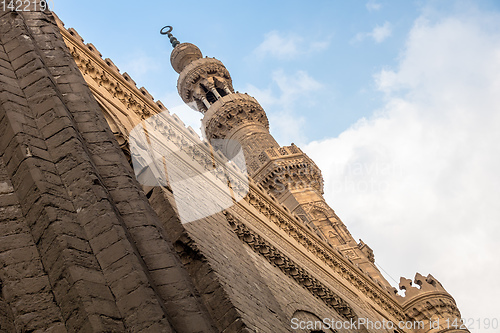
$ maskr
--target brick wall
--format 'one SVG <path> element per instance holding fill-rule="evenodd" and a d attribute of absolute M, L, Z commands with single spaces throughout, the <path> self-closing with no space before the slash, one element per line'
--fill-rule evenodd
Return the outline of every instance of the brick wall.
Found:
<path fill-rule="evenodd" d="M 172 332 L 182 328 L 184 332 L 209 332 L 213 330 L 206 310 L 193 292 L 188 276 L 164 235 L 159 220 L 134 178 L 130 166 L 115 140 L 102 114 L 63 41 L 52 15 L 48 12 L 0 12 L 0 151 L 3 157 L 5 191 L 0 202 L 2 218 L 0 226 L 0 271 L 4 296 L 0 308 L 12 311 L 17 331 L 41 329 L 60 332 Z M 189 307 L 190 311 L 179 313 L 178 305 Z M 176 289 L 164 287 L 175 283 L 181 287 Z"/>

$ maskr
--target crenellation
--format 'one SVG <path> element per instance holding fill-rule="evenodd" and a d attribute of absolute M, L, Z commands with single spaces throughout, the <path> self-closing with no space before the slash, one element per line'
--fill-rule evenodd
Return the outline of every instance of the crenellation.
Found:
<path fill-rule="evenodd" d="M 124 72 L 122 75 L 123 78 L 128 82 L 134 85 L 135 87 L 136 85 L 135 81 L 131 78 L 127 72 Z"/>
<path fill-rule="evenodd" d="M 74 28 L 69 28 L 68 31 L 70 34 L 72 36 L 76 38 L 83 44 L 84 42 L 84 40 L 78 33 Z"/>
<path fill-rule="evenodd" d="M 198 135 L 194 129 L 190 126 L 188 126 L 187 129 L 189 133 L 195 136 L 199 136 Z"/>
<path fill-rule="evenodd" d="M 100 58 L 102 58 L 102 54 L 100 53 L 92 43 L 87 43 L 86 45 L 87 49 L 96 55 Z M 125 72 L 124 74 L 126 74 Z"/>
<path fill-rule="evenodd" d="M 120 71 L 119 69 L 110 58 L 105 58 L 104 60 L 107 65 L 113 70 L 115 70 L 118 74 Z"/>
<path fill-rule="evenodd" d="M 162 102 L 158 100 L 159 101 L 156 101 L 157 106 L 163 111 L 161 112 L 167 112 L 169 113 L 168 109 L 164 106 Z"/>
<path fill-rule="evenodd" d="M 425 323 L 425 329 L 421 332 L 436 332 L 430 329 L 430 322 L 439 322 L 439 332 L 454 328 L 456 332 L 469 332 L 461 322 L 461 315 L 454 299 L 443 287 L 439 281 L 429 274 L 426 278 L 417 272 L 413 281 L 402 277 L 399 284 L 399 289 L 405 292 L 404 296 L 398 295 L 395 287 L 392 291 L 396 296 L 396 298 L 406 313 L 409 319 L 417 321 L 421 321 Z M 458 327 L 449 327 L 449 323 L 458 323 Z"/>
<path fill-rule="evenodd" d="M 178 114 L 173 113 L 172 115 L 171 113 L 171 116 L 175 122 L 183 127 L 185 127 L 184 123 L 182 121 L 177 115 Z"/>
<path fill-rule="evenodd" d="M 142 87 L 139 89 L 143 95 L 152 101 L 154 101 L 154 99 L 152 95 L 148 92 L 146 88 Z"/>

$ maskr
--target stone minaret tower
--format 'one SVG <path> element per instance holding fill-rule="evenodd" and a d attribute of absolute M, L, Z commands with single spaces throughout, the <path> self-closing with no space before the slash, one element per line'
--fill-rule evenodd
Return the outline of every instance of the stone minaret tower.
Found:
<path fill-rule="evenodd" d="M 180 43 L 171 35 L 171 28 L 167 33 L 174 48 L 171 54 L 171 63 L 174 69 L 179 75 L 177 86 L 181 98 L 192 108 L 204 114 L 202 128 L 207 140 L 221 142 L 215 148 L 220 150 L 229 158 L 243 148 L 249 176 L 305 223 L 324 241 L 337 249 L 345 256 L 385 284 L 389 285 L 374 265 L 373 251 L 361 241 L 357 244 L 344 224 L 327 204 L 323 197 L 323 181 L 321 172 L 314 162 L 294 144 L 281 147 L 269 132 L 269 123 L 265 112 L 257 100 L 247 94 L 234 91 L 230 74 L 221 61 L 214 58 L 204 58 L 198 47 L 190 43 Z"/>

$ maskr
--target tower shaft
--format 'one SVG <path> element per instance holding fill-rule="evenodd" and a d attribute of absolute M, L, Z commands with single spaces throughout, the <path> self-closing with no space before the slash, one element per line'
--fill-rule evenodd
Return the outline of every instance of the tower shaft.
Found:
<path fill-rule="evenodd" d="M 281 147 L 269 132 L 269 122 L 264 110 L 256 99 L 246 94 L 234 91 L 230 74 L 220 60 L 212 58 L 203 58 L 201 52 L 194 44 L 183 43 L 174 46 L 171 56 L 172 67 L 179 73 L 177 88 L 182 99 L 192 108 L 204 114 L 202 126 L 206 138 L 214 148 L 219 150 L 230 159 L 243 150 L 248 173 L 253 180 L 260 185 L 312 229 L 323 241 L 336 248 L 352 261 L 387 285 L 390 285 L 375 267 L 373 253 L 369 247 L 361 241 L 357 243 L 349 232 L 347 228 L 325 201 L 323 197 L 323 179 L 320 170 L 312 160 L 295 145 Z"/>

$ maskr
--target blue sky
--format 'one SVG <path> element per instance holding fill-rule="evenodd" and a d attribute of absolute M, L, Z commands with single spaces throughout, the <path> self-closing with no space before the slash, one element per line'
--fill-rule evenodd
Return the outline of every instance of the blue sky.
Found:
<path fill-rule="evenodd" d="M 432 273 L 456 299 L 465 318 L 499 318 L 500 289 L 497 282 L 500 269 L 498 237 L 500 233 L 500 144 L 500 1 L 381 1 L 246 1 L 183 2 L 179 1 L 117 2 L 88 0 L 84 2 L 54 0 L 52 7 L 68 28 L 73 27 L 89 42 L 142 86 L 195 129 L 199 128 L 200 115 L 182 105 L 176 90 L 177 75 L 168 63 L 171 46 L 158 30 L 165 25 L 172 25 L 177 39 L 195 43 L 206 56 L 219 58 L 231 73 L 235 89 L 255 96 L 265 108 L 271 123 L 271 131 L 281 145 L 298 144 L 318 163 L 325 179 L 325 196 L 356 238 L 361 238 L 374 249 L 377 262 L 397 281 L 401 275 L 412 279 L 415 272 Z M 491 332 L 475 326 L 470 331 Z"/>
<path fill-rule="evenodd" d="M 279 77 L 292 80 L 299 71 L 318 84 L 306 94 L 297 93 L 299 98 L 285 111 L 288 117 L 303 118 L 300 141 L 316 140 L 339 134 L 362 116 L 369 116 L 373 110 L 381 106 L 381 94 L 374 89 L 372 75 L 382 68 L 394 65 L 409 30 L 422 9 L 422 4 L 397 0 L 389 4 L 381 3 L 316 1 L 313 5 L 305 6 L 303 1 L 272 2 L 266 1 L 239 2 L 231 1 L 218 1 L 211 3 L 149 1 L 147 5 L 139 5 L 137 1 L 107 2 L 103 1 L 65 2 L 54 0 L 53 8 L 68 27 L 74 27 L 86 41 L 92 42 L 105 57 L 110 57 L 119 68 L 129 73 L 140 86 L 145 86 L 170 109 L 181 102 L 177 99 L 173 100 L 177 75 L 169 66 L 170 47 L 166 38 L 157 32 L 166 24 L 174 26 L 174 34 L 179 40 L 192 42 L 199 46 L 204 54 L 222 60 L 232 75 L 235 89 L 246 92 L 250 85 L 278 97 L 282 92 L 276 81 Z M 282 52 L 268 49 L 254 52 L 267 38 L 271 41 L 281 41 Z M 387 33 L 376 40 L 369 33 L 385 25 Z M 261 101 L 269 113 L 283 111 L 279 106 Z M 293 89 L 293 81 L 282 89 Z M 291 139 L 288 135 L 277 140 Z"/>
<path fill-rule="evenodd" d="M 53 0 L 52 7 L 67 26 L 75 28 L 85 40 L 94 44 L 104 56 L 111 58 L 120 69 L 129 73 L 140 86 L 145 86 L 156 99 L 160 99 L 170 110 L 182 103 L 177 97 L 175 86 L 177 75 L 171 68 L 169 62 L 170 47 L 166 38 L 157 32 L 164 25 L 174 25 L 174 34 L 181 42 L 188 41 L 197 44 L 205 56 L 218 58 L 226 65 L 232 76 L 235 89 L 256 95 L 271 117 L 275 113 L 279 119 L 294 118 L 301 121 L 294 125 L 300 128 L 300 134 L 293 128 L 288 131 L 281 128 L 274 133 L 281 145 L 289 144 L 291 139 L 300 144 L 337 135 L 363 117 L 368 117 L 384 103 L 383 95 L 376 87 L 373 76 L 382 69 L 396 66 L 407 36 L 416 18 L 426 11 L 436 11 L 435 17 L 459 11 L 470 4 L 466 2 L 437 1 L 315 1 L 306 6 L 303 1 L 272 2 L 266 1 L 237 2 L 233 1 L 200 2 L 166 1 L 149 1 L 145 6 L 135 1 L 88 1 L 82 2 Z M 477 6 L 485 11 L 500 7 L 497 1 L 481 1 Z M 271 98 L 284 95 L 294 100 L 284 106 Z M 198 130 L 197 120 L 186 117 L 186 122 Z M 293 82 L 305 77 L 310 85 L 300 87 L 300 83 Z M 267 41 L 279 50 L 259 47 Z M 271 123 L 272 130 L 281 126 Z"/>

